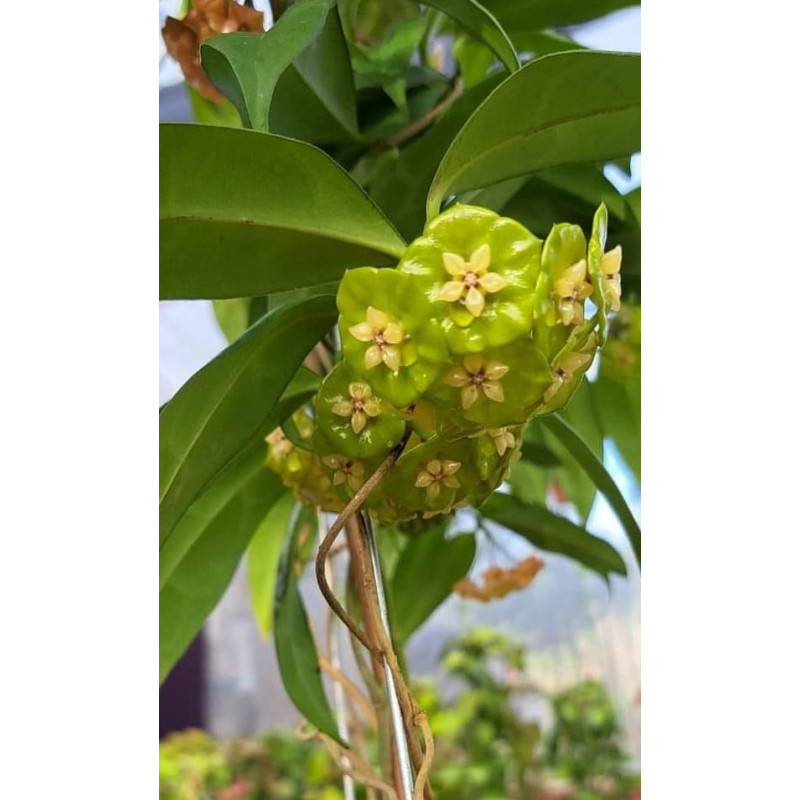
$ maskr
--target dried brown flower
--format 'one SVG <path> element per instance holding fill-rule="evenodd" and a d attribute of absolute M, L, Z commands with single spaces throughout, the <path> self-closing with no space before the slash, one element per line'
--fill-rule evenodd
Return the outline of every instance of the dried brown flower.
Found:
<path fill-rule="evenodd" d="M 479 586 L 472 581 L 467 579 L 460 580 L 453 586 L 453 591 L 462 597 L 476 599 L 484 602 L 503 597 L 512 592 L 525 588 L 534 578 L 544 565 L 543 561 L 535 556 L 531 556 L 506 569 L 496 566 L 491 567 L 482 572 L 483 586 Z"/>
<path fill-rule="evenodd" d="M 214 35 L 240 31 L 263 32 L 264 14 L 229 0 L 194 0 L 188 13 L 181 21 L 168 16 L 162 32 L 168 54 L 180 65 L 187 83 L 207 98 L 215 102 L 222 102 L 225 98 L 210 82 L 201 67 L 199 51 L 202 42 Z"/>

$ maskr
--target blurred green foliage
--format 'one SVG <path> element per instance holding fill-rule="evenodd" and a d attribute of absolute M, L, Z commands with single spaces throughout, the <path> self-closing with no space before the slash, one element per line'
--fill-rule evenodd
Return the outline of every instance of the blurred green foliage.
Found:
<path fill-rule="evenodd" d="M 435 800 L 622 800 L 635 798 L 640 776 L 630 772 L 615 708 L 601 682 L 584 681 L 546 698 L 554 721 L 549 730 L 522 710 L 535 697 L 546 697 L 526 676 L 524 647 L 489 628 L 478 628 L 447 643 L 440 656 L 444 689 L 431 678 L 414 681 L 415 695 L 428 716 L 437 743 L 432 779 Z M 299 740 L 289 733 L 275 733 L 255 739 L 218 743 L 201 730 L 191 730 L 170 736 L 160 747 L 160 800 L 342 800 L 341 777 L 328 752 L 316 742 Z M 357 797 L 364 798 L 364 788 L 357 788 Z"/>

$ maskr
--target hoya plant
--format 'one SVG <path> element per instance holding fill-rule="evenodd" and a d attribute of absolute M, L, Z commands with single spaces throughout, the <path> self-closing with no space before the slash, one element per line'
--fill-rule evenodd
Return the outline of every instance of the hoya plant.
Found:
<path fill-rule="evenodd" d="M 160 126 L 160 298 L 211 301 L 230 345 L 187 382 L 160 411 L 160 679 L 164 680 L 218 601 L 245 556 L 255 615 L 263 634 L 273 636 L 284 686 L 313 735 L 330 748 L 350 798 L 356 785 L 385 797 L 430 798 L 435 737 L 410 688 L 402 645 L 452 592 L 486 602 L 527 585 L 545 563 L 538 555 L 469 578 L 477 541 L 501 526 L 543 551 L 568 556 L 606 580 L 627 570 L 617 549 L 586 530 L 584 522 L 598 490 L 617 514 L 638 564 L 640 529 L 603 462 L 603 449 L 612 445 L 639 479 L 640 194 L 617 192 L 603 169 L 625 169 L 640 146 L 640 61 L 636 54 L 590 51 L 554 30 L 622 6 L 613 0 L 558 4 L 512 0 L 440 0 L 428 3 L 313 0 L 272 4 L 274 22 L 265 32 L 263 14 L 231 0 L 194 0 L 163 28 L 168 51 L 181 65 L 197 123 Z M 298 586 L 311 571 L 332 615 L 346 630 L 361 675 L 343 674 L 336 628 L 314 635 Z M 352 715 L 363 714 L 377 729 L 377 753 L 350 735 Z M 323 670 L 333 682 L 333 708 L 320 675 Z"/>

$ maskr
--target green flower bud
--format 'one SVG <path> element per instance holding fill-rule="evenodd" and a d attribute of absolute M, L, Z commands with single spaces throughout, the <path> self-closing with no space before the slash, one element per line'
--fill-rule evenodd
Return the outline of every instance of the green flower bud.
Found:
<path fill-rule="evenodd" d="M 598 309 L 600 345 L 605 343 L 608 325 L 607 318 L 609 311 L 616 312 L 620 310 L 621 288 L 620 272 L 622 256 L 619 244 L 608 253 L 604 253 L 607 234 L 608 213 L 605 204 L 601 204 L 594 216 L 592 233 L 588 249 L 588 261 L 589 271 L 594 288 L 592 297 Z"/>
<path fill-rule="evenodd" d="M 359 380 L 350 368 L 347 361 L 339 363 L 326 377 L 315 400 L 315 409 L 320 430 L 333 447 L 334 452 L 353 458 L 370 458 L 384 456 L 401 441 L 405 428 L 405 422 L 402 417 L 390 404 L 376 396 L 371 385 L 363 380 Z"/>
<path fill-rule="evenodd" d="M 398 264 L 398 271 L 414 277 L 432 305 L 452 352 L 461 354 L 478 352 L 486 348 L 505 344 L 527 334 L 530 329 L 534 310 L 533 290 L 540 270 L 541 241 L 518 223 L 486 209 L 457 204 L 428 223 L 422 236 L 409 246 Z"/>
<path fill-rule="evenodd" d="M 413 403 L 439 375 L 447 351 L 443 336 L 436 322 L 432 319 L 434 312 L 425 296 L 410 277 L 394 270 L 366 267 L 346 271 L 336 296 L 340 315 L 339 325 L 343 353 L 355 374 L 370 383 L 378 395 L 400 408 Z"/>

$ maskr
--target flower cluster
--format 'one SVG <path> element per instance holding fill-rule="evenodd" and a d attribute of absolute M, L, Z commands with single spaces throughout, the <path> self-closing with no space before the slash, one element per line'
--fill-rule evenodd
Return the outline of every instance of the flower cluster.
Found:
<path fill-rule="evenodd" d="M 314 402 L 315 429 L 309 439 L 331 483 L 327 490 L 346 503 L 389 452 L 411 431 L 404 452 L 366 503 L 372 514 L 384 522 L 433 517 L 470 502 L 479 504 L 502 482 L 512 460 L 519 457 L 521 432 L 528 419 L 562 409 L 574 392 L 607 334 L 609 312 L 620 309 L 620 248 L 605 253 L 607 214 L 604 205 L 597 210 L 589 242 L 578 225 L 556 224 L 543 242 L 515 221 L 482 208 L 458 204 L 428 223 L 421 237 L 410 244 L 395 269 L 358 268 L 346 271 L 337 293 L 342 359 L 326 377 Z M 270 444 L 270 460 L 279 462 L 281 441 Z"/>

